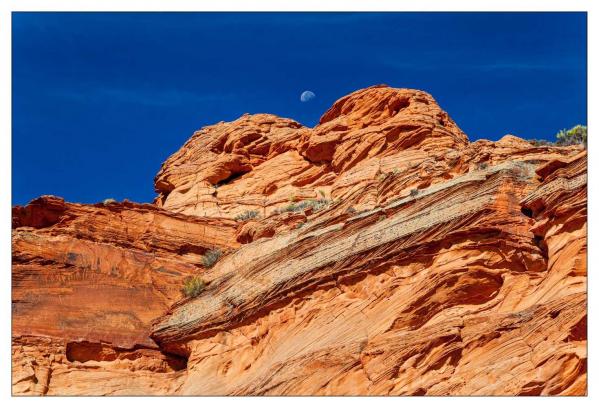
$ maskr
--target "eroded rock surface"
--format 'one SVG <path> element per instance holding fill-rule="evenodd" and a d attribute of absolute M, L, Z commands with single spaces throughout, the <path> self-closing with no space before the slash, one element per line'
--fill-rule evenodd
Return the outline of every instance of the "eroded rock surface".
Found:
<path fill-rule="evenodd" d="M 70 204 L 48 195 L 13 210 L 13 390 L 14 394 L 125 395 L 164 394 L 231 395 L 580 395 L 586 394 L 586 152 L 578 147 L 535 146 L 510 134 L 495 142 L 480 140 L 472 143 L 429 94 L 421 91 L 377 86 L 357 91 L 337 101 L 314 128 L 268 114 L 249 115 L 202 129 L 164 163 L 155 180 L 158 196 L 152 206 L 127 202 L 91 205 Z M 185 277 L 200 274 L 209 286 L 196 298 L 185 300 L 179 292 Z M 217 247 L 224 254 L 210 270 L 202 266 L 202 255 Z"/>

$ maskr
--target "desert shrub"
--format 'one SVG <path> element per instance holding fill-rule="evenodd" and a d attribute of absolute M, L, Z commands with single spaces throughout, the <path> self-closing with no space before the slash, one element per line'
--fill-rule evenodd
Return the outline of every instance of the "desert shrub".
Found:
<path fill-rule="evenodd" d="M 260 213 L 256 210 L 248 210 L 241 214 L 237 215 L 234 219 L 237 221 L 244 221 L 257 218 L 259 214 Z"/>
<path fill-rule="evenodd" d="M 488 163 L 484 162 L 482 162 L 477 164 L 477 169 L 480 170 L 484 170 L 488 168 Z"/>
<path fill-rule="evenodd" d="M 570 145 L 583 144 L 586 148 L 587 140 L 587 126 L 577 125 L 572 128 L 568 130 L 564 129 L 561 130 L 556 134 L 557 144 L 561 146 L 566 146 Z"/>
<path fill-rule="evenodd" d="M 307 207 L 307 205 L 305 201 L 301 201 L 303 202 L 293 203 L 293 202 L 283 208 L 281 212 L 297 212 L 301 211 Z"/>
<path fill-rule="evenodd" d="M 184 281 L 183 286 L 181 290 L 182 294 L 186 297 L 192 297 L 192 298 L 197 296 L 205 290 L 206 284 L 204 280 L 198 276 L 191 277 L 187 277 Z"/>
<path fill-rule="evenodd" d="M 528 141 L 534 146 L 552 146 L 555 144 L 545 139 L 532 139 Z"/>
<path fill-rule="evenodd" d="M 417 188 L 414 188 L 410 190 L 410 196 L 414 197 L 418 195 L 419 191 Z"/>
<path fill-rule="evenodd" d="M 309 206 L 311 206 L 314 212 L 317 212 L 325 208 L 329 205 L 330 201 L 331 200 L 323 199 L 318 199 L 316 200 L 309 200 Z"/>
<path fill-rule="evenodd" d="M 103 204 L 106 205 L 116 203 L 118 202 L 114 199 L 112 198 L 108 198 L 104 200 L 103 199 Z"/>
<path fill-rule="evenodd" d="M 322 198 L 320 199 L 303 200 L 297 203 L 291 203 L 283 208 L 278 210 L 277 213 L 290 212 L 301 212 L 308 208 L 312 208 L 313 212 L 317 212 L 325 208 L 330 204 L 330 200 Z"/>
<path fill-rule="evenodd" d="M 222 251 L 219 249 L 212 249 L 214 250 L 210 250 L 206 251 L 204 255 L 202 256 L 201 261 L 202 265 L 206 268 L 210 268 L 215 265 L 217 261 L 218 261 L 222 254 Z"/>

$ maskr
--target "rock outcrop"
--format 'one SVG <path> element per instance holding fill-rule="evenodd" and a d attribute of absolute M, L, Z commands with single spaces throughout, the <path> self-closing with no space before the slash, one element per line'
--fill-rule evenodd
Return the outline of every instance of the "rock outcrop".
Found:
<path fill-rule="evenodd" d="M 158 195 L 153 205 L 128 202 L 86 205 L 68 203 L 48 195 L 13 209 L 13 394 L 62 395 L 170 394 L 212 395 L 584 395 L 586 391 L 586 152 L 578 147 L 535 146 L 510 134 L 495 142 L 480 140 L 472 143 L 429 94 L 421 91 L 377 86 L 357 91 L 337 101 L 314 128 L 268 114 L 249 115 L 202 129 L 164 163 L 154 182 Z M 208 285 L 196 298 L 185 298 L 179 293 L 185 278 L 199 275 Z M 212 268 L 204 266 L 201 258 L 212 248 L 224 253 Z"/>

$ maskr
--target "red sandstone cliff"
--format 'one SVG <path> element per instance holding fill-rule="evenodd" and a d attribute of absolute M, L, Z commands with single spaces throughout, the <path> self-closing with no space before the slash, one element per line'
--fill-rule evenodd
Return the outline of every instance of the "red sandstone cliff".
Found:
<path fill-rule="evenodd" d="M 186 394 L 247 395 L 582 395 L 586 393 L 586 152 L 577 147 L 536 147 L 512 135 L 495 142 L 482 140 L 472 143 L 428 93 L 379 86 L 360 90 L 338 100 L 312 129 L 291 120 L 265 114 L 249 115 L 202 129 L 164 163 L 154 182 L 158 195 L 153 206 L 128 202 L 90 205 L 72 204 L 51 196 L 40 197 L 25 207 L 13 207 L 13 393 L 44 395 Z M 179 292 L 185 277 L 200 275 L 209 285 L 198 297 L 185 300 Z M 224 255 L 208 270 L 200 262 L 207 250 L 219 248 Z"/>

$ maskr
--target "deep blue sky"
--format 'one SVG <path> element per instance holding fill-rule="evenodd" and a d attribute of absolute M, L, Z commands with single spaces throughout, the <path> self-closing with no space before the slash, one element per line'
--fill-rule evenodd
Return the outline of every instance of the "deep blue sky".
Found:
<path fill-rule="evenodd" d="M 472 140 L 483 138 L 495 140 L 508 133 L 527 138 L 552 138 L 558 129 L 586 122 L 586 13 L 313 13 L 13 13 L 13 68 L 12 203 L 21 205 L 42 194 L 54 194 L 76 202 L 97 202 L 109 197 L 145 202 L 153 200 L 153 178 L 162 162 L 202 126 L 235 119 L 244 113 L 270 112 L 312 126 L 335 100 L 357 89 L 380 83 L 429 91 Z M 316 92 L 316 99 L 302 104 L 298 97 L 306 89 Z"/>

